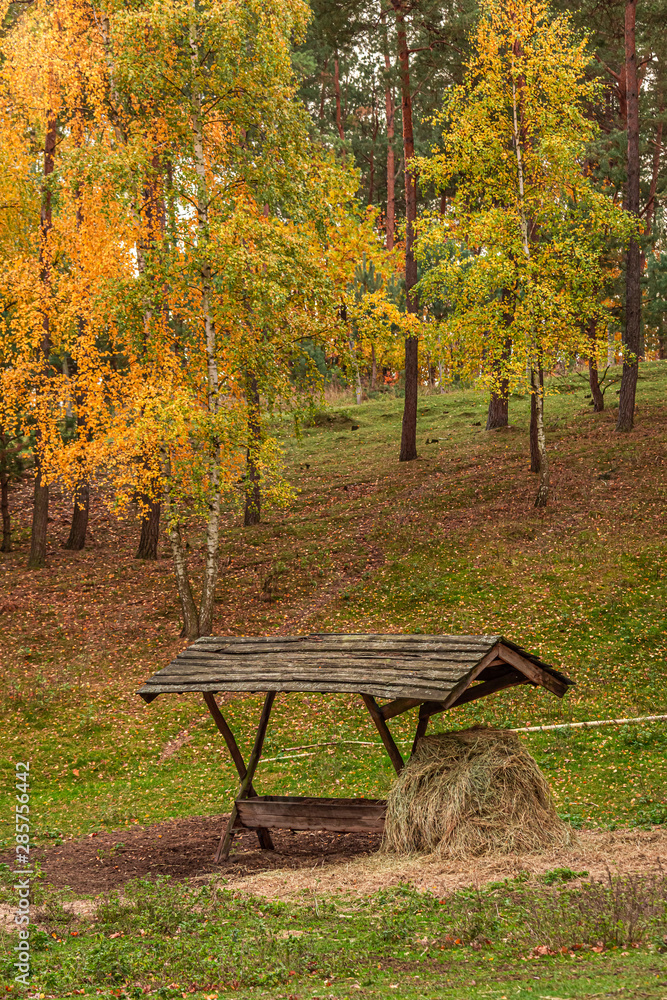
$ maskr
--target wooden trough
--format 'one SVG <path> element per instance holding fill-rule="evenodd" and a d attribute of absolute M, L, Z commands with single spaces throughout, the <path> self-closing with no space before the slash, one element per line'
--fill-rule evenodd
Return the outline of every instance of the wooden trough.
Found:
<path fill-rule="evenodd" d="M 237 828 L 255 829 L 262 849 L 273 849 L 269 828 L 344 832 L 383 830 L 385 805 L 382 800 L 265 796 L 258 796 L 253 785 L 275 696 L 279 692 L 357 693 L 363 699 L 397 774 L 405 763 L 386 722 L 415 707 L 419 709 L 413 748 L 426 731 L 430 716 L 520 684 L 540 685 L 561 698 L 573 682 L 559 671 L 501 636 L 402 635 L 386 634 L 327 634 L 301 636 L 243 637 L 203 637 L 184 650 L 171 663 L 148 680 L 138 693 L 147 703 L 166 693 L 200 692 L 228 748 L 239 775 L 240 787 L 227 825 L 222 834 L 215 860 L 227 857 Z M 245 764 L 235 738 L 215 699 L 216 692 L 267 692 L 249 760 Z"/>

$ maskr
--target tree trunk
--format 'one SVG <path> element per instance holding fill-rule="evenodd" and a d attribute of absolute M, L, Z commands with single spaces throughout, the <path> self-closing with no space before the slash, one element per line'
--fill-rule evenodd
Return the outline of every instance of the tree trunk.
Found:
<path fill-rule="evenodd" d="M 641 248 L 637 238 L 632 238 L 629 243 L 626 258 L 626 292 L 623 371 L 619 399 L 619 408 L 616 431 L 630 431 L 633 427 L 641 332 Z M 638 86 L 635 32 L 635 24 L 637 0 L 627 0 L 625 11 L 625 60 L 627 95 L 627 178 L 626 209 L 638 218 L 640 207 L 639 120 L 638 109 Z"/>
<path fill-rule="evenodd" d="M 195 167 L 197 178 L 197 212 L 198 246 L 201 262 L 199 269 L 199 289 L 201 313 L 204 323 L 204 340 L 207 369 L 207 407 L 213 426 L 220 406 L 216 327 L 211 310 L 212 282 L 211 267 L 207 259 L 209 236 L 209 198 L 207 165 L 204 152 L 203 121 L 201 92 L 198 87 L 201 70 L 196 27 L 191 19 L 189 31 L 193 85 L 191 100 L 191 122 Z M 220 472 L 221 442 L 215 431 L 211 434 L 208 459 L 209 469 L 209 513 L 206 531 L 206 551 L 203 583 L 199 614 L 199 636 L 211 635 L 215 592 L 219 566 L 219 529 L 221 498 Z"/>
<path fill-rule="evenodd" d="M 539 460 L 540 481 L 535 501 L 535 507 L 545 507 L 548 501 L 549 493 L 549 467 L 544 426 L 544 402 L 543 379 L 543 370 L 540 363 L 538 379 L 534 370 L 531 371 L 531 380 L 532 394 L 536 401 L 536 428 L 537 448 Z"/>
<path fill-rule="evenodd" d="M 57 138 L 57 125 L 55 113 L 49 110 L 45 136 L 42 198 L 40 216 L 40 279 L 48 298 L 48 287 L 50 280 L 50 253 L 48 245 L 50 232 L 52 227 L 52 194 L 49 179 L 54 170 L 54 160 Z M 38 423 L 35 439 L 35 474 L 30 554 L 28 564 L 29 568 L 42 568 L 46 563 L 46 556 L 49 492 L 48 484 L 44 479 L 42 466 L 41 445 L 42 434 Z M 48 374 L 48 363 L 51 351 L 50 316 L 45 311 L 42 315 L 42 337 L 39 350 L 44 374 Z"/>
<path fill-rule="evenodd" d="M 530 433 L 530 452 L 531 462 L 530 471 L 534 473 L 541 473 L 541 453 L 539 439 L 538 421 L 539 421 L 537 392 L 535 390 L 536 383 L 534 377 L 535 373 L 531 369 L 531 410 Z M 543 371 L 541 365 L 539 367 L 539 383 L 540 391 L 543 398 Z"/>
<path fill-rule="evenodd" d="M 371 365 L 370 386 L 370 390 L 372 391 L 376 390 L 377 382 L 377 366 L 375 349 L 374 342 L 371 345 Z"/>
<path fill-rule="evenodd" d="M 490 430 L 508 426 L 508 401 L 507 390 L 503 394 L 502 390 L 499 392 L 492 391 L 490 398 L 487 416 L 486 430 Z"/>
<path fill-rule="evenodd" d="M 416 431 L 418 396 L 418 337 L 408 337 L 405 341 L 405 393 L 401 442 L 400 461 L 407 461 L 416 459 L 417 455 L 416 444 Z"/>
<path fill-rule="evenodd" d="M 395 154 L 394 149 L 395 127 L 395 110 L 393 89 L 391 83 L 391 58 L 390 60 L 386 15 L 382 12 L 382 23 L 383 49 L 385 68 L 385 108 L 387 135 L 387 152 L 386 171 L 387 201 L 385 223 L 386 250 L 393 250 L 395 237 Z"/>
<path fill-rule="evenodd" d="M 181 529 L 178 523 L 169 524 L 168 534 L 172 549 L 177 587 L 182 610 L 183 624 L 183 635 L 192 641 L 200 637 L 199 617 L 193 595 L 188 573 L 186 558 L 182 540 Z M 165 505 L 168 512 L 168 499 Z"/>
<path fill-rule="evenodd" d="M 405 259 L 405 279 L 407 312 L 413 314 L 417 312 L 417 303 L 414 288 L 417 282 L 417 268 L 414 252 L 416 209 L 416 179 L 412 169 L 414 154 L 414 141 L 409 59 L 409 53 L 402 0 L 391 0 L 396 14 L 397 41 L 401 86 L 406 214 Z M 409 335 L 405 340 L 405 395 L 399 461 L 410 461 L 417 458 L 416 434 L 417 430 L 417 406 L 419 375 L 419 339 Z"/>
<path fill-rule="evenodd" d="M 494 388 L 490 398 L 487 419 L 486 430 L 508 426 L 509 379 L 506 374 L 504 367 L 511 357 L 512 345 L 511 337 L 507 336 L 504 343 L 501 358 L 494 359 L 493 368 L 495 380 Z M 509 329 L 513 320 L 513 315 L 509 310 L 512 299 L 511 293 L 504 289 L 502 293 L 502 299 L 506 307 L 504 314 L 504 328 Z"/>
<path fill-rule="evenodd" d="M 141 504 L 143 508 L 140 537 L 137 550 L 135 554 L 135 559 L 150 560 L 157 560 L 160 528 L 161 502 L 143 494 L 141 498 Z"/>
<path fill-rule="evenodd" d="M 248 372 L 246 378 L 246 397 L 248 412 L 248 435 L 244 522 L 244 526 L 259 524 L 261 517 L 261 495 L 259 458 L 261 446 L 261 418 L 259 389 L 256 374 Z"/>
<path fill-rule="evenodd" d="M 334 88 L 336 112 L 336 125 L 340 139 L 344 142 L 345 136 L 342 121 L 342 115 L 341 96 L 339 74 L 339 61 L 337 52 L 334 59 Z"/>
<path fill-rule="evenodd" d="M 598 317 L 594 315 L 589 321 L 587 333 L 591 348 L 588 361 L 589 375 L 589 383 L 593 402 L 594 412 L 604 412 L 604 397 L 600 387 L 597 360 L 597 354 L 596 350 Z"/>
<path fill-rule="evenodd" d="M 28 564 L 29 568 L 34 569 L 45 567 L 46 562 L 47 533 L 49 496 L 49 486 L 44 481 L 40 462 L 36 456 L 35 467 L 35 481 L 34 488 L 30 554 Z"/>
<path fill-rule="evenodd" d="M 0 508 L 2 519 L 2 543 L 0 550 L 4 553 L 9 553 L 11 550 L 11 523 L 9 507 L 9 476 L 4 459 L 0 463 Z"/>
<path fill-rule="evenodd" d="M 89 507 L 90 491 L 88 482 L 83 481 L 76 486 L 70 532 L 67 540 L 63 545 L 63 549 L 75 551 L 82 550 L 85 545 L 89 514 Z"/>
<path fill-rule="evenodd" d="M 667 360 L 667 327 L 665 323 L 664 313 L 659 317 L 658 333 L 657 331 L 658 341 L 658 358 L 662 360 Z"/>

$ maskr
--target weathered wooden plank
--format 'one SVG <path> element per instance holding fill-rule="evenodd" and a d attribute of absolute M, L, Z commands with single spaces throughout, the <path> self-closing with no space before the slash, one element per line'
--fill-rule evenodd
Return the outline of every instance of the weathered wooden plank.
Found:
<path fill-rule="evenodd" d="M 272 682 L 262 683 L 261 679 L 256 679 L 251 683 L 230 684 L 220 680 L 209 683 L 205 682 L 189 684 L 155 685 L 139 689 L 139 695 L 200 693 L 207 691 L 218 693 L 223 691 L 241 694 L 263 692 L 270 690 L 277 692 L 315 694 L 337 693 L 344 694 L 358 694 L 361 684 L 305 683 L 292 684 L 281 682 Z M 452 686 L 426 687 L 420 689 L 415 685 L 399 685 L 392 687 L 368 683 L 363 685 L 374 697 L 394 699 L 400 696 L 416 696 L 417 701 L 439 699 L 450 690 Z"/>
<path fill-rule="evenodd" d="M 346 676 L 358 675 L 370 677 L 369 670 L 390 676 L 397 673 L 432 678 L 450 675 L 455 676 L 477 664 L 478 658 L 447 662 L 429 661 L 389 661 L 385 659 L 359 662 L 355 659 L 313 662 L 308 660 L 280 659 L 275 657 L 265 660 L 243 663 L 236 661 L 193 657 L 188 660 L 177 662 L 162 669 L 159 673 L 164 676 L 181 676 L 200 671 L 216 673 L 226 676 L 245 676 L 261 672 L 301 676 L 308 674 L 318 676 L 323 672 Z"/>
<path fill-rule="evenodd" d="M 495 693 L 508 687 L 520 684 L 531 683 L 525 675 L 517 671 L 513 670 L 501 677 L 472 686 L 466 689 L 460 697 L 451 707 L 456 707 Z"/>
<path fill-rule="evenodd" d="M 473 645 L 494 644 L 503 638 L 499 635 L 440 635 L 385 633 L 323 633 L 309 636 L 216 636 L 200 637 L 193 645 L 208 646 L 236 645 L 241 646 L 272 646 L 281 647 L 298 644 L 322 645 L 328 643 L 334 644 L 336 649 L 343 645 L 347 646 L 356 645 L 361 646 L 382 645 L 387 646 L 412 645 L 416 647 L 439 646 L 462 644 Z"/>
<path fill-rule="evenodd" d="M 213 694 L 209 692 L 203 692 L 203 698 L 220 733 L 222 734 L 241 780 L 245 778 L 247 769 L 233 733 L 226 721 L 216 702 Z M 261 849 L 273 850 L 274 846 L 269 833 L 267 829 L 257 828 L 257 834 Z M 251 782 L 248 791 L 248 796 L 254 798 L 257 794 Z"/>
<path fill-rule="evenodd" d="M 533 682 L 544 687 L 559 697 L 563 697 L 569 686 L 561 680 L 506 645 L 501 642 L 500 647 L 500 657 L 523 673 Z"/>
<path fill-rule="evenodd" d="M 495 636 L 342 635 L 329 633 L 307 637 L 206 637 L 198 640 L 146 683 L 138 692 L 148 701 L 158 694 L 195 691 L 295 691 L 318 693 L 355 693 L 364 691 L 372 697 L 397 702 L 380 710 L 385 720 L 425 700 L 453 705 L 481 671 L 487 670 L 484 680 L 493 680 L 500 664 L 506 663 L 520 670 L 532 681 L 562 697 L 570 683 L 565 676 L 514 645 Z M 214 652 L 218 647 L 227 651 L 221 654 Z M 499 658 L 501 644 L 504 655 Z"/>
<path fill-rule="evenodd" d="M 386 803 L 380 800 L 327 799 L 267 796 L 237 801 L 239 824 L 247 828 L 256 829 L 260 826 L 299 830 L 325 830 L 335 832 L 383 832 Z"/>
<path fill-rule="evenodd" d="M 482 671 L 495 660 L 498 655 L 499 649 L 499 643 L 492 647 L 473 669 L 473 670 L 461 679 L 447 695 L 443 701 L 443 710 L 447 710 L 456 702 L 463 692 Z"/>
<path fill-rule="evenodd" d="M 398 748 L 393 739 L 375 699 L 370 695 L 362 693 L 361 696 L 376 726 L 397 774 L 400 773 L 404 765 L 403 759 Z"/>
<path fill-rule="evenodd" d="M 237 802 L 247 797 L 261 753 L 272 706 L 275 698 L 275 692 L 268 692 L 265 697 L 264 703 L 252 751 L 249 759 L 245 776 L 242 780 L 237 799 L 232 809 L 226 831 L 223 835 L 214 858 L 214 863 L 218 863 L 221 858 L 227 859 L 234 835 L 234 829 L 238 813 Z"/>
<path fill-rule="evenodd" d="M 411 758 L 414 754 L 420 740 L 425 734 L 428 726 L 429 718 L 428 712 L 424 710 L 424 705 L 422 705 L 420 709 L 419 716 L 411 751 Z"/>
<path fill-rule="evenodd" d="M 398 698 L 385 705 L 380 707 L 381 714 L 384 719 L 388 720 L 407 711 L 422 703 L 419 699 L 403 697 L 404 698 Z"/>
<path fill-rule="evenodd" d="M 365 671 L 367 677 L 369 670 L 399 671 L 424 675 L 439 675 L 444 672 L 455 672 L 477 664 L 482 656 L 461 656 L 457 658 L 392 659 L 385 657 L 368 658 L 342 657 L 315 658 L 274 655 L 243 660 L 198 654 L 182 658 L 163 668 L 161 672 L 177 674 L 199 669 L 221 671 L 242 675 L 254 671 L 265 670 L 278 672 L 295 671 L 300 673 L 307 670 L 336 672 Z"/>
<path fill-rule="evenodd" d="M 151 683 L 173 684 L 220 681 L 224 683 L 248 683 L 254 680 L 267 682 L 308 683 L 314 686 L 327 682 L 346 684 L 356 684 L 358 689 L 369 681 L 374 684 L 380 683 L 392 687 L 411 685 L 427 687 L 456 683 L 474 668 L 475 664 L 467 664 L 457 671 L 435 672 L 424 675 L 414 672 L 381 669 L 375 670 L 317 671 L 307 670 L 275 670 L 259 669 L 246 672 L 202 669 L 179 672 L 168 672 L 161 676 L 151 679 Z"/>

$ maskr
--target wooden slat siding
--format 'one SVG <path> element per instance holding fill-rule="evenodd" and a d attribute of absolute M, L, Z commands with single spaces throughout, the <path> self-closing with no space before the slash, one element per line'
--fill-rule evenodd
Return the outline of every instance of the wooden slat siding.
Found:
<path fill-rule="evenodd" d="M 256 829 L 262 827 L 302 830 L 325 830 L 333 832 L 383 832 L 386 802 L 379 800 L 332 799 L 302 798 L 292 797 L 286 798 L 267 796 L 237 802 L 240 825 L 247 828 Z"/>

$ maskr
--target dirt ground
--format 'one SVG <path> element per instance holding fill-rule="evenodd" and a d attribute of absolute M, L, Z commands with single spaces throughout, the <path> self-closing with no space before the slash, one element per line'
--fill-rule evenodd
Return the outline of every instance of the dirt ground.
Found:
<path fill-rule="evenodd" d="M 33 860 L 43 865 L 45 881 L 58 888 L 68 887 L 80 896 L 94 895 L 121 887 L 130 879 L 143 876 L 169 875 L 174 879 L 223 877 L 228 888 L 271 898 L 297 898 L 304 895 L 341 893 L 353 896 L 371 894 L 381 887 L 405 883 L 444 896 L 458 889 L 513 877 L 521 871 L 537 875 L 555 867 L 566 867 L 600 880 L 609 873 L 656 874 L 667 867 L 667 829 L 581 830 L 574 848 L 547 853 L 446 860 L 423 856 L 395 857 L 378 853 L 379 835 L 272 831 L 276 851 L 259 851 L 255 833 L 246 830 L 238 834 L 228 861 L 215 866 L 212 860 L 226 816 L 180 818 L 147 827 L 136 826 L 114 832 L 98 834 L 47 849 L 34 849 Z"/>
<path fill-rule="evenodd" d="M 378 850 L 380 835 L 272 831 L 275 851 L 259 851 L 256 834 L 250 830 L 237 833 L 228 861 L 215 866 L 213 859 L 227 815 L 176 819 L 146 827 L 138 825 L 115 831 L 90 835 L 81 840 L 66 841 L 60 847 L 31 849 L 31 859 L 44 869 L 44 882 L 59 888 L 67 887 L 83 895 L 102 893 L 122 886 L 130 879 L 146 876 L 167 875 L 175 879 L 200 877 L 215 873 L 235 882 L 262 872 L 336 865 L 366 856 Z M 0 855 L 0 862 L 13 860 Z"/>

